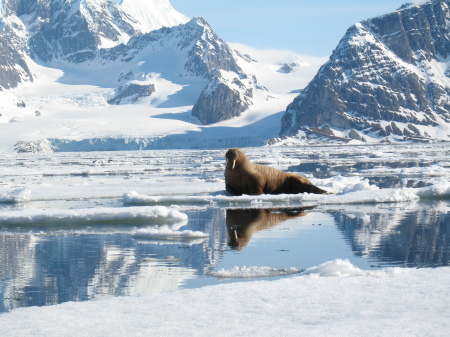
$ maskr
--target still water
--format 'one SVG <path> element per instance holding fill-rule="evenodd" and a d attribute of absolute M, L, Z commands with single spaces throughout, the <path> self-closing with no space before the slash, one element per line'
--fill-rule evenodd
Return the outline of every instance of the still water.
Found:
<path fill-rule="evenodd" d="M 449 208 L 448 202 L 440 200 L 407 204 L 392 204 L 356 206 L 351 209 L 322 210 L 313 208 L 277 209 L 227 209 L 213 208 L 202 211 L 188 212 L 189 219 L 186 228 L 210 233 L 209 238 L 180 241 L 157 241 L 134 238 L 129 230 L 139 227 L 132 223 L 85 225 L 81 223 L 74 226 L 70 230 L 44 227 L 22 228 L 2 228 L 0 235 L 0 311 L 5 312 L 18 307 L 51 305 L 68 301 L 82 301 L 111 296 L 129 296 L 230 282 L 241 281 L 234 279 L 226 280 L 210 275 L 219 270 L 253 266 L 304 269 L 338 258 L 348 259 L 355 265 L 363 269 L 379 268 L 391 266 L 414 267 L 427 267 L 448 266 L 450 254 L 450 214 L 441 211 Z"/>
<path fill-rule="evenodd" d="M 53 305 L 69 301 L 83 301 L 115 296 L 131 296 L 232 282 L 246 282 L 244 278 L 221 278 L 216 272 L 246 267 L 268 267 L 281 270 L 289 268 L 305 269 L 336 259 L 347 259 L 362 270 L 390 267 L 436 267 L 449 265 L 450 243 L 450 200 L 442 198 L 392 203 L 321 205 L 283 205 L 277 208 L 254 206 L 248 208 L 212 205 L 185 208 L 189 221 L 172 229 L 200 231 L 209 234 L 204 238 L 177 240 L 146 240 L 133 235 L 137 229 L 149 226 L 144 222 L 127 221 L 117 222 L 81 222 L 23 225 L 0 225 L 0 314 L 20 307 Z M 137 190 L 142 186 L 150 186 L 154 193 L 176 193 L 179 185 L 186 185 L 194 194 L 211 192 L 223 187 L 223 151 L 192 151 L 156 153 L 150 151 L 143 153 L 88 154 L 10 155 L 0 160 L 0 167 L 4 168 L 0 183 L 9 187 L 32 186 L 36 199 L 24 204 L 0 204 L 0 212 L 29 209 L 104 207 L 124 207 L 120 195 L 132 187 Z M 419 145 L 400 147 L 345 147 L 296 149 L 247 149 L 248 156 L 270 166 L 273 158 L 281 169 L 294 172 L 310 172 L 313 177 L 323 179 L 339 175 L 346 176 L 357 175 L 382 188 L 419 188 L 435 184 L 435 179 L 448 179 L 450 147 Z M 55 196 L 52 200 L 45 197 L 50 193 Z M 117 197 L 111 197 L 111 190 L 116 191 Z M 264 278 L 270 280 L 287 276 Z"/>

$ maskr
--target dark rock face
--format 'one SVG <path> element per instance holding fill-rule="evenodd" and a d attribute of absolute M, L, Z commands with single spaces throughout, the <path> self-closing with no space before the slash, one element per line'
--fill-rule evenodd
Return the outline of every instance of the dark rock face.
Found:
<path fill-rule="evenodd" d="M 209 81 L 194 106 L 191 114 L 203 124 L 210 124 L 236 117 L 246 110 L 253 104 L 252 100 L 254 87 L 258 89 L 267 90 L 256 85 L 256 79 L 245 74 L 237 63 L 237 54 L 215 34 L 205 20 L 201 18 L 195 18 L 186 24 L 170 28 L 166 28 L 132 38 L 126 46 L 120 45 L 109 50 L 102 50 L 100 56 L 102 60 L 127 62 L 133 60 L 138 53 L 145 48 L 156 51 L 160 48 L 171 48 L 181 55 L 179 59 L 186 59 L 180 72 L 180 76 L 192 76 Z M 124 76 L 123 80 L 133 80 L 138 75 L 130 73 Z M 222 71 L 230 76 L 231 75 L 232 79 L 226 79 L 221 75 Z M 108 102 L 113 103 L 118 103 L 117 96 Z"/>
<path fill-rule="evenodd" d="M 129 102 L 134 103 L 138 101 L 142 98 L 149 97 L 155 90 L 155 84 L 147 84 L 143 85 L 137 84 L 128 84 L 123 86 L 122 86 L 117 89 L 114 98 L 107 100 L 108 104 L 112 104 L 116 105 L 121 104 L 122 100 L 126 100 Z"/>
<path fill-rule="evenodd" d="M 80 5 L 72 1 L 62 1 L 44 0 L 40 1 L 28 0 L 5 0 L 0 6 L 0 85 L 5 88 L 14 88 L 20 83 L 34 80 L 27 64 L 30 57 L 41 62 L 50 62 L 55 59 L 79 63 L 93 58 L 101 44 L 101 38 L 105 37 L 112 41 L 118 41 L 120 36 L 124 33 L 131 35 L 139 33 L 127 21 L 124 13 L 118 11 L 117 7 L 109 6 L 107 2 L 99 2 L 98 7 L 94 9 L 88 5 L 82 8 L 87 10 L 83 14 Z M 88 18 L 96 23 L 89 22 Z"/>
<path fill-rule="evenodd" d="M 327 125 L 332 129 L 342 131 L 353 129 L 378 138 L 393 135 L 399 138 L 430 137 L 423 126 L 434 128 L 444 123 L 450 123 L 450 85 L 448 64 L 445 60 L 450 54 L 450 29 L 447 24 L 450 18 L 449 1 L 434 0 L 416 6 L 410 5 L 393 13 L 367 20 L 350 27 L 328 61 L 304 90 L 288 107 L 282 121 L 281 135 L 294 135 L 300 130 L 311 132 L 312 128 Z"/>
<path fill-rule="evenodd" d="M 252 81 L 249 82 L 244 79 L 235 78 L 230 82 L 220 76 L 220 73 L 216 73 L 215 77 L 208 84 L 201 94 L 197 102 L 194 106 L 192 111 L 192 115 L 198 118 L 201 123 L 206 124 L 210 124 L 233 118 L 238 116 L 244 111 L 248 109 L 252 103 L 253 94 Z M 248 82 L 245 84 L 242 82 L 244 81 Z"/>
<path fill-rule="evenodd" d="M 109 2 L 99 2 L 94 6 L 86 3 L 83 7 L 71 1 L 54 1 L 8 0 L 12 10 L 17 16 L 28 15 L 27 23 L 31 37 L 29 42 L 32 56 L 45 62 L 49 62 L 56 58 L 78 63 L 92 58 L 97 50 L 101 45 L 102 38 L 117 42 L 123 33 L 133 36 L 139 32 L 133 28 L 125 14 Z"/>
<path fill-rule="evenodd" d="M 294 69 L 295 68 L 291 65 L 287 63 L 286 63 L 282 65 L 278 71 L 278 72 L 283 73 L 291 73 Z"/>
<path fill-rule="evenodd" d="M 278 70 L 278 72 L 287 74 L 292 72 L 296 69 L 295 68 L 299 67 L 299 63 L 295 62 L 290 62 L 292 63 L 284 63 Z"/>
<path fill-rule="evenodd" d="M 16 17 L 2 18 L 0 15 L 0 87 L 7 89 L 15 87 L 24 80 L 27 81 L 33 81 L 33 76 L 27 64 L 27 57 L 29 51 L 26 39 L 20 34 L 25 31 L 25 29 L 20 21 Z"/>
<path fill-rule="evenodd" d="M 200 17 L 201 18 L 195 18 L 188 23 L 186 28 L 194 31 L 197 35 L 190 41 L 195 41 L 192 48 L 188 54 L 188 60 L 185 65 L 185 69 L 191 74 L 195 75 L 199 75 L 203 74 L 203 77 L 210 79 L 215 70 L 222 70 L 234 72 L 238 74 L 242 74 L 242 69 L 237 65 L 236 56 L 228 45 L 219 38 L 204 19 Z"/>

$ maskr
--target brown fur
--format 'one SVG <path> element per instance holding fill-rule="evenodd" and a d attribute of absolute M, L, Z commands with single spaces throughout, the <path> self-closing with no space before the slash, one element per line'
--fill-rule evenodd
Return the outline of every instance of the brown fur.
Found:
<path fill-rule="evenodd" d="M 225 176 L 226 190 L 233 195 L 241 195 L 245 194 L 250 195 L 273 194 L 294 194 L 303 193 L 328 194 L 328 192 L 315 186 L 307 179 L 299 175 L 281 171 L 271 167 L 255 164 L 248 160 L 244 152 L 237 148 L 233 148 L 228 150 L 225 156 L 227 160 L 225 171 Z"/>

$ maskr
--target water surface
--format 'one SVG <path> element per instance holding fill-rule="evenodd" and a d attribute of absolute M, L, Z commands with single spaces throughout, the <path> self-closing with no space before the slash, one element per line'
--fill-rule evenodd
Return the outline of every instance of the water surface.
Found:
<path fill-rule="evenodd" d="M 347 259 L 358 268 L 411 267 L 429 268 L 449 265 L 450 239 L 450 200 L 443 198 L 391 203 L 324 205 L 284 205 L 275 207 L 256 205 L 245 208 L 231 205 L 179 206 L 188 216 L 187 223 L 166 224 L 172 229 L 201 231 L 208 234 L 206 238 L 186 240 L 147 240 L 133 236 L 137 229 L 156 226 L 142 221 L 64 223 L 56 220 L 51 224 L 15 225 L 0 225 L 0 312 L 6 312 L 18 307 L 52 305 L 68 301 L 82 301 L 114 296 L 132 296 L 230 282 L 247 281 L 240 278 L 225 279 L 214 276 L 216 271 L 247 267 L 269 267 L 282 270 L 288 268 L 306 269 L 334 259 Z M 162 154 L 154 151 L 116 153 L 57 154 L 39 155 L 12 154 L 1 162 L 3 168 L 1 184 L 6 188 L 32 187 L 34 199 L 21 204 L 0 204 L 0 212 L 27 210 L 108 207 L 124 207 L 121 196 L 124 191 L 141 188 L 140 193 L 172 195 L 187 187 L 195 194 L 210 193 L 223 188 L 223 151 L 167 151 Z M 287 170 L 325 179 L 336 175 L 361 177 L 382 188 L 426 187 L 434 183 L 436 178 L 448 178 L 448 147 L 421 145 L 417 146 L 333 147 L 288 148 L 282 149 L 266 148 L 246 149 L 253 160 Z"/>

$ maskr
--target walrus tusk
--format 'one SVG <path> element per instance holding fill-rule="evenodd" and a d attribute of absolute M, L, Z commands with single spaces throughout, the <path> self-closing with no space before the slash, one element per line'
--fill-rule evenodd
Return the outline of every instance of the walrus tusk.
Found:
<path fill-rule="evenodd" d="M 233 164 L 232 169 L 236 168 L 235 167 L 235 164 L 236 160 L 233 160 Z"/>

